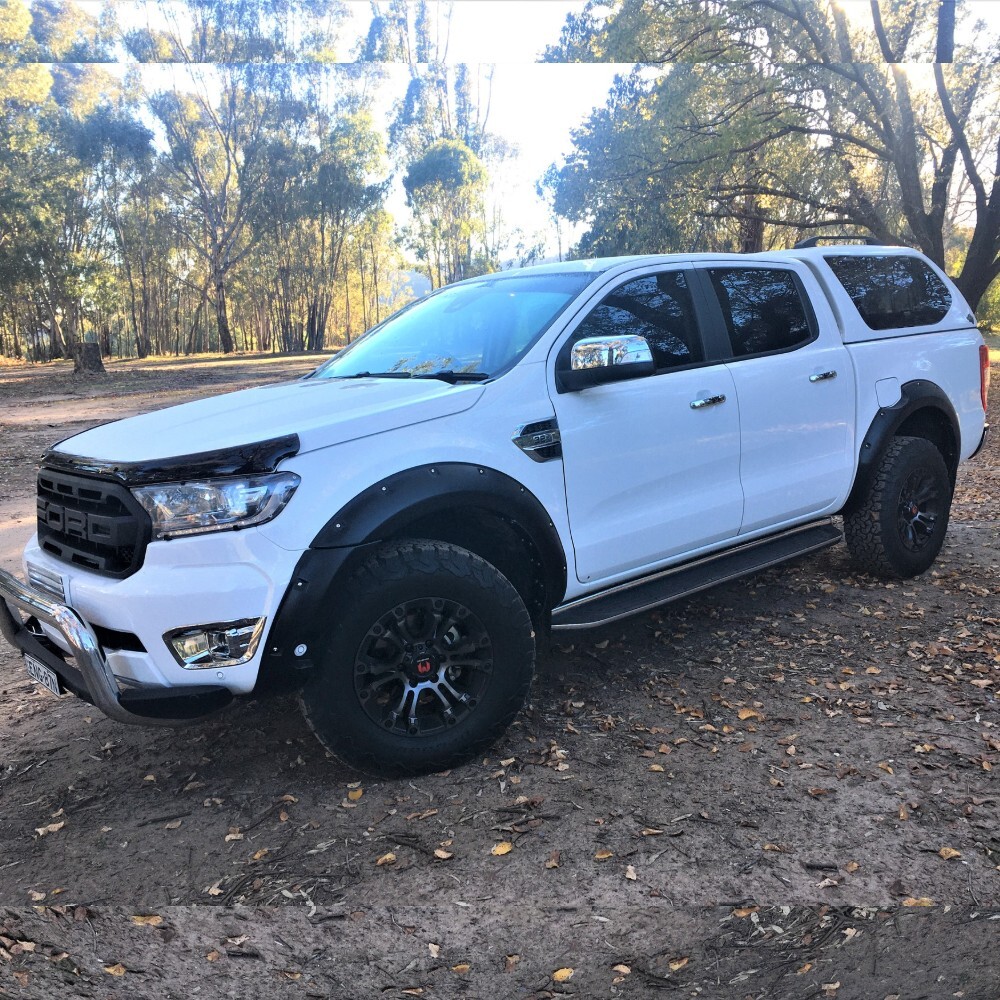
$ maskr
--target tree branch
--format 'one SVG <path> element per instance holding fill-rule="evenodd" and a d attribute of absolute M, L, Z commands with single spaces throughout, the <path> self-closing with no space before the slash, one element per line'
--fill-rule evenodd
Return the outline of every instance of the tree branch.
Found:
<path fill-rule="evenodd" d="M 933 68 L 937 91 L 945 118 L 962 155 L 968 177 L 975 193 L 977 212 L 981 217 L 985 215 L 987 204 L 987 197 L 984 183 L 978 169 L 964 129 L 956 113 L 944 80 L 942 66 L 936 63 Z M 977 78 L 981 71 L 977 69 Z"/>
<path fill-rule="evenodd" d="M 879 0 L 870 0 L 870 5 L 875 33 L 878 40 L 881 51 L 886 62 L 894 64 L 900 61 L 892 51 L 885 29 L 881 13 Z"/>

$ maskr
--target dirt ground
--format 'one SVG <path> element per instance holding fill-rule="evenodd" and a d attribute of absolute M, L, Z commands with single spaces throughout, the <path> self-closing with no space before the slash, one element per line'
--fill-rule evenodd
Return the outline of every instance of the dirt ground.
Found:
<path fill-rule="evenodd" d="M 58 701 L 29 682 L 15 653 L 0 640 L 0 997 L 610 997 L 945 998 L 1000 998 L 1000 550 L 1000 448 L 995 437 L 987 451 L 962 469 L 945 551 L 934 570 L 897 586 L 853 573 L 843 545 L 604 630 L 554 644 L 541 657 L 530 706 L 487 758 L 445 774 L 404 781 L 367 780 L 329 759 L 304 726 L 292 699 L 245 704 L 183 731 L 125 727 L 71 697 Z M 0 566 L 12 570 L 33 523 L 34 465 L 45 445 L 99 422 L 211 393 L 301 374 L 316 357 L 110 364 L 108 377 L 79 382 L 59 366 L 0 366 Z M 997 425 L 1000 371 L 994 366 L 993 425 Z"/>

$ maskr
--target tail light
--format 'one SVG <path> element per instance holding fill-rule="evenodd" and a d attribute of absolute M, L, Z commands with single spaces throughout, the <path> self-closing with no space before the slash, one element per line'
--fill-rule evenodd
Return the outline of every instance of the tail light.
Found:
<path fill-rule="evenodd" d="M 989 349 L 985 344 L 979 347 L 980 357 L 981 400 L 984 412 L 987 412 L 988 395 L 990 383 L 990 364 Z"/>

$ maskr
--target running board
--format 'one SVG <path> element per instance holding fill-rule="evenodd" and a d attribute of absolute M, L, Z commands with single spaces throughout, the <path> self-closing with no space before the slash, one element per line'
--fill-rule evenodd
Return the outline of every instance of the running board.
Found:
<path fill-rule="evenodd" d="M 652 609 L 728 581 L 760 571 L 783 562 L 836 544 L 842 537 L 841 531 L 828 519 L 744 544 L 734 549 L 730 549 L 560 605 L 552 611 L 551 626 L 553 631 L 592 628 Z"/>

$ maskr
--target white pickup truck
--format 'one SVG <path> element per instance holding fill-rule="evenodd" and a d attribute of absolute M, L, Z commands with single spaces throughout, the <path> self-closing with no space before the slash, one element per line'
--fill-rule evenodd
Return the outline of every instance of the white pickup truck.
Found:
<path fill-rule="evenodd" d="M 757 255 L 671 255 L 576 261 L 478 277 L 442 289 L 398 313 L 300 380 L 213 397 L 90 429 L 50 448 L 38 473 L 38 530 L 24 553 L 25 582 L 0 572 L 0 625 L 35 679 L 56 693 L 73 692 L 121 722 L 174 725 L 221 709 L 235 697 L 299 688 L 307 720 L 330 751 L 358 767 L 382 773 L 416 773 L 448 767 L 483 749 L 507 727 L 527 697 L 540 632 L 598 626 L 845 539 L 862 570 L 905 578 L 927 570 L 943 544 L 958 464 L 976 453 L 985 439 L 989 356 L 967 303 L 938 267 L 908 248 L 806 243 L 792 251 Z"/>

